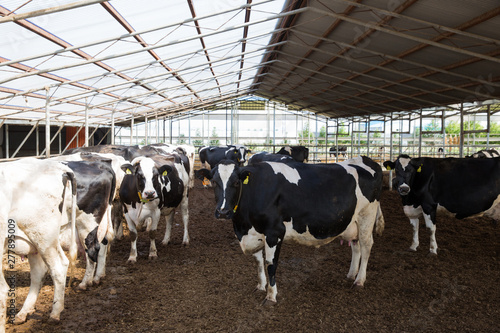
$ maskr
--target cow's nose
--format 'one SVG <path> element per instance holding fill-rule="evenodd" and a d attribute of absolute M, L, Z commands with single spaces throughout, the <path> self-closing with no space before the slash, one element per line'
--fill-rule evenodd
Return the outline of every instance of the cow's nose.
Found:
<path fill-rule="evenodd" d="M 230 219 L 231 217 L 231 211 L 227 209 L 216 209 L 215 216 L 218 219 Z"/>
<path fill-rule="evenodd" d="M 404 184 L 398 187 L 398 191 L 400 195 L 407 195 L 410 191 L 410 187 L 408 185 Z"/>
<path fill-rule="evenodd" d="M 154 198 L 156 195 L 155 196 L 156 192 L 154 191 L 144 191 L 144 196 L 147 198 Z"/>

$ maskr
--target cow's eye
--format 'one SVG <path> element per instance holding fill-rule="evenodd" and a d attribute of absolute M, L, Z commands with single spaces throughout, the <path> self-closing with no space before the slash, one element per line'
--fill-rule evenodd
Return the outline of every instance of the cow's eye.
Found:
<path fill-rule="evenodd" d="M 238 187 L 240 185 L 240 181 L 235 181 L 233 185 L 234 187 Z"/>

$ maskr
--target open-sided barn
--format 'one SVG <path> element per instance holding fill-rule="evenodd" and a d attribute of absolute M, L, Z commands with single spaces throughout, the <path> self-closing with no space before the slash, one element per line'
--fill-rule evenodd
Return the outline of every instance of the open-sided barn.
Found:
<path fill-rule="evenodd" d="M 308 163 L 343 161 L 361 154 L 380 164 L 406 153 L 412 157 L 459 158 L 499 146 L 497 118 L 500 105 L 500 4 L 494 0 L 455 1 L 409 0 L 187 0 L 183 1 L 79 0 L 38 1 L 4 0 L 0 7 L 0 196 L 12 204 L 12 192 L 28 191 L 29 180 L 19 180 L 24 187 L 11 189 L 12 179 L 6 179 L 1 166 L 24 157 L 48 158 L 58 156 L 77 146 L 92 150 L 98 145 L 109 144 L 103 154 L 116 153 L 129 162 L 151 153 L 176 155 L 169 168 L 153 165 L 153 175 L 140 173 L 147 182 L 155 183 L 148 197 L 140 186 L 131 193 L 135 217 L 141 221 L 142 208 L 173 188 L 169 172 L 193 175 L 194 152 L 203 146 L 231 145 L 235 152 L 243 144 L 250 154 L 263 150 L 273 153 L 288 145 L 308 148 Z M 0 233 L 5 233 L 4 274 L 8 284 L 6 309 L 6 331 L 206 331 L 210 332 L 327 331 L 498 331 L 500 290 L 497 285 L 500 270 L 498 228 L 485 216 L 461 221 L 452 217 L 438 217 L 438 256 L 427 256 L 427 235 L 416 253 L 405 251 L 414 239 L 398 193 L 389 189 L 386 178 L 380 199 L 386 230 L 382 236 L 375 236 L 365 289 L 351 289 L 351 282 L 344 282 L 351 251 L 335 243 L 316 249 L 284 245 L 277 278 L 281 290 L 275 307 L 260 307 L 261 295 L 252 294 L 256 282 L 252 258 L 241 255 L 230 221 L 215 220 L 214 190 L 180 179 L 175 187 L 186 197 L 189 190 L 189 248 L 181 246 L 181 216 L 175 213 L 170 245 L 158 247 L 158 260 L 146 261 L 149 242 L 137 235 L 137 264 L 127 264 L 130 234 L 111 243 L 105 277 L 85 291 L 75 290 L 92 262 L 85 259 L 83 240 L 74 283 L 66 288 L 65 306 L 58 326 L 47 321 L 55 291 L 48 279 L 41 289 L 35 309 L 19 327 L 10 322 L 28 298 L 30 266 L 17 256 L 9 257 L 9 232 L 14 233 L 14 210 L 0 209 Z M 96 226 L 99 220 L 83 231 L 103 244 L 117 231 Z M 128 170 L 108 156 L 100 156 L 123 178 L 139 169 L 133 162 Z M 141 222 L 152 240 L 157 234 L 150 222 Z M 111 198 L 101 209 L 99 217 L 111 215 Z M 63 220 L 68 219 L 61 203 L 55 214 Z M 495 199 L 479 209 L 482 213 L 498 204 Z M 244 132 L 254 122 L 258 122 L 253 132 Z M 417 208 L 433 219 L 427 207 Z M 65 181 L 72 180 L 71 171 L 65 171 Z M 166 231 L 162 218 L 157 231 Z M 147 143 L 160 143 L 164 145 L 141 147 Z M 422 176 L 418 164 L 412 170 Z M 495 173 L 482 169 L 481 176 Z M 101 222 L 110 228 L 112 219 Z M 29 229 L 25 220 L 18 227 Z M 36 272 L 43 272 L 43 261 Z"/>

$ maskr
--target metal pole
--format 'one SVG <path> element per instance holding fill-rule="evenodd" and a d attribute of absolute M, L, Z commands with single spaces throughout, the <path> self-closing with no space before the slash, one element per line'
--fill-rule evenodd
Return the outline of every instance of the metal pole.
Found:
<path fill-rule="evenodd" d="M 461 103 L 460 108 L 460 128 L 459 153 L 459 158 L 462 158 L 463 156 L 463 152 L 464 134 L 464 116 L 463 103 Z"/>
<path fill-rule="evenodd" d="M 88 109 L 89 109 L 88 105 L 87 98 L 85 98 L 85 136 L 85 141 L 83 146 L 86 147 L 90 146 L 89 145 L 88 143 L 89 141 L 89 127 L 88 129 L 89 122 L 89 118 Z"/>
<path fill-rule="evenodd" d="M 133 143 L 133 135 L 134 119 L 134 115 L 132 115 L 130 127 L 130 145 L 134 144 Z"/>
<path fill-rule="evenodd" d="M 36 132 L 36 156 L 39 156 L 39 130 L 38 123 L 37 121 Z"/>
<path fill-rule="evenodd" d="M 115 113 L 115 109 L 113 109 L 111 116 L 111 144 L 114 145 L 115 143 L 115 117 L 114 119 Z"/>
<path fill-rule="evenodd" d="M 156 112 L 155 115 L 156 132 L 156 143 L 159 143 L 159 127 L 158 112 Z"/>
<path fill-rule="evenodd" d="M 420 125 L 419 138 L 419 144 L 418 148 L 419 152 L 418 151 L 418 156 L 421 157 L 422 144 L 422 140 L 423 122 L 423 112 L 421 108 L 420 110 L 420 117 L 419 121 Z"/>
<path fill-rule="evenodd" d="M 5 125 L 6 137 L 6 158 L 7 158 L 11 157 L 9 155 L 9 125 L 7 124 Z"/>
<path fill-rule="evenodd" d="M 45 135 L 46 155 L 47 158 L 50 158 L 50 115 L 49 106 L 50 100 L 50 96 L 49 94 L 50 90 L 47 86 L 46 91 L 46 114 Z"/>
<path fill-rule="evenodd" d="M 170 138 L 170 144 L 172 144 L 173 140 L 173 132 L 172 134 L 173 128 L 173 118 L 171 115 L 170 120 L 170 130 L 169 134 Z"/>
<path fill-rule="evenodd" d="M 145 127 L 145 143 L 143 144 L 148 145 L 149 128 L 148 119 L 147 115 L 146 117 L 145 115 L 145 123 L 144 121 Z"/>

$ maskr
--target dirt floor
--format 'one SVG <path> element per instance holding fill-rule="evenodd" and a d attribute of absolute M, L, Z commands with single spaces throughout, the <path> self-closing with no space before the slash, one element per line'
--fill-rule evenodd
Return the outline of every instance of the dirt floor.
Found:
<path fill-rule="evenodd" d="M 158 236 L 158 260 L 147 260 L 149 245 L 147 233 L 140 233 L 138 242 L 139 258 L 135 265 L 127 265 L 130 244 L 127 237 L 122 241 L 114 243 L 108 260 L 107 275 L 100 285 L 82 293 L 67 287 L 65 309 L 57 326 L 47 322 L 52 302 L 53 292 L 51 278 L 47 277 L 37 303 L 37 310 L 22 326 L 7 325 L 7 332 L 455 332 L 492 332 L 500 330 L 500 227 L 483 218 L 461 221 L 450 218 L 440 218 L 437 231 L 438 256 L 428 256 L 429 238 L 425 227 L 421 226 L 419 252 L 407 252 L 411 239 L 411 226 L 403 213 L 399 196 L 391 190 L 383 190 L 382 205 L 386 226 L 383 236 L 376 236 L 368 267 L 367 280 L 364 289 L 351 289 L 351 282 L 346 280 L 351 254 L 350 248 L 336 241 L 320 248 L 311 248 L 289 244 L 283 245 L 277 274 L 278 304 L 272 307 L 260 306 L 265 294 L 253 292 L 257 282 L 257 270 L 253 258 L 242 253 L 233 233 L 231 222 L 214 220 L 213 189 L 202 189 L 199 180 L 190 194 L 190 225 L 191 247 L 182 247 L 182 228 L 178 214 L 173 231 L 173 242 L 165 247 L 160 245 L 162 231 Z M 16 264 L 17 292 L 16 303 L 19 309 L 26 296 L 29 284 L 28 266 L 25 262 Z M 84 261 L 80 260 L 77 279 L 82 280 L 84 269 Z"/>

